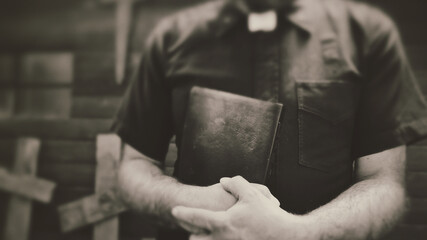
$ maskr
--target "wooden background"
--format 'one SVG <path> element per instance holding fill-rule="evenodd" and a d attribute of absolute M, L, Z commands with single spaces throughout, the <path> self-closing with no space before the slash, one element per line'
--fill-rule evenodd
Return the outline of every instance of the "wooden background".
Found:
<path fill-rule="evenodd" d="M 0 9 L 0 165 L 10 167 L 13 156 L 14 138 L 22 136 L 34 136 L 40 138 L 42 142 L 38 168 L 39 176 L 58 182 L 52 203 L 45 205 L 35 202 L 32 218 L 31 239 L 91 239 L 92 228 L 88 227 L 66 234 L 60 233 L 56 207 L 60 204 L 68 202 L 90 194 L 94 192 L 95 154 L 95 139 L 97 134 L 108 132 L 112 117 L 118 106 L 128 82 L 118 86 L 114 81 L 114 24 L 115 3 L 105 0 L 3 0 Z M 427 21 L 427 5 L 424 0 L 370 0 L 385 9 L 395 20 L 400 28 L 412 64 L 424 92 L 427 93 L 427 29 L 424 25 Z M 408 148 L 408 173 L 407 182 L 411 205 L 411 209 L 404 221 L 387 239 L 427 239 L 427 141 Z M 147 0 L 135 4 L 135 11 L 133 33 L 131 37 L 128 76 L 137 64 L 143 42 L 149 32 L 158 19 L 197 0 Z M 120 216 L 121 239 L 137 239 L 155 236 L 155 227 L 143 217 L 127 213 Z M 8 196 L 0 192 L 0 226 L 4 226 L 4 215 Z M 171 149 L 169 160 L 173 159 L 175 149 Z M 168 161 L 168 172 L 171 172 L 171 161 Z"/>

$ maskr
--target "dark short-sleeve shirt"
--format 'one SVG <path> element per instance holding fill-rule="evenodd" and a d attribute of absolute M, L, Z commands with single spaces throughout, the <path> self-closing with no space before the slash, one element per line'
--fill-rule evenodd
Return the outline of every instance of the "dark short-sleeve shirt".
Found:
<path fill-rule="evenodd" d="M 247 29 L 246 17 L 224 1 L 212 1 L 180 12 L 163 20 L 155 29 L 148 40 L 139 70 L 130 86 L 114 124 L 113 128 L 123 140 L 146 155 L 160 161 L 164 159 L 170 139 L 175 134 L 178 148 L 181 140 L 189 88 L 195 85 L 222 90 L 247 96 L 255 97 L 262 77 L 273 78 L 272 91 L 278 94 L 276 100 L 284 105 L 284 112 L 277 151 L 273 194 L 277 196 L 285 210 L 301 214 L 312 210 L 330 201 L 352 184 L 353 163 L 357 158 L 416 141 L 427 133 L 427 107 L 410 68 L 398 33 L 392 21 L 379 10 L 361 3 L 337 0 L 297 0 L 292 8 L 279 11 L 278 28 L 272 33 L 250 33 Z M 257 50 L 260 46 L 273 55 L 268 56 Z"/>

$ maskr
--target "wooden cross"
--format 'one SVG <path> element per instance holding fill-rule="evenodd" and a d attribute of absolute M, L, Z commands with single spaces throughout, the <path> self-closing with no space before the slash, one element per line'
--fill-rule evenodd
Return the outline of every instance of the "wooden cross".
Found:
<path fill-rule="evenodd" d="M 96 182 L 96 194 L 62 205 L 58 209 L 60 218 L 61 226 L 63 232 L 69 232 L 87 225 L 95 224 L 94 235 L 95 240 L 106 239 L 113 240 L 118 239 L 118 220 L 117 216 L 121 213 L 127 210 L 123 204 L 119 199 L 116 186 L 116 173 L 118 168 L 121 155 L 121 142 L 119 137 L 113 134 L 97 136 L 97 151 L 96 155 L 97 159 Z M 176 158 L 176 147 L 171 147 L 166 158 L 166 165 L 171 169 Z"/>
<path fill-rule="evenodd" d="M 113 134 L 106 134 L 97 136 L 97 147 L 96 154 L 97 162 L 95 194 L 63 205 L 58 208 L 62 231 L 67 232 L 91 224 L 95 224 L 94 235 L 94 240 L 114 240 L 118 239 L 118 220 L 117 215 L 125 211 L 125 207 L 120 201 L 116 189 L 116 175 L 121 155 L 121 142 L 119 137 Z"/>
<path fill-rule="evenodd" d="M 111 3 L 115 2 L 117 4 L 115 16 L 116 18 L 115 30 L 116 28 L 115 43 L 115 60 L 116 58 L 115 67 L 115 80 L 118 85 L 122 84 L 124 80 L 126 73 L 126 68 L 127 64 L 128 54 L 129 35 L 131 27 L 133 8 L 134 3 L 142 0 L 98 0 L 102 3 Z"/>
<path fill-rule="evenodd" d="M 0 189 L 12 193 L 7 210 L 6 221 L 3 238 L 5 240 L 23 240 L 28 239 L 29 229 L 30 229 L 31 209 L 32 207 L 31 200 L 35 200 L 45 203 L 50 202 L 55 183 L 35 177 L 37 169 L 38 154 L 40 147 L 40 142 L 38 139 L 30 138 L 20 138 L 17 142 L 13 171 L 9 172 L 4 169 L 0 169 Z"/>

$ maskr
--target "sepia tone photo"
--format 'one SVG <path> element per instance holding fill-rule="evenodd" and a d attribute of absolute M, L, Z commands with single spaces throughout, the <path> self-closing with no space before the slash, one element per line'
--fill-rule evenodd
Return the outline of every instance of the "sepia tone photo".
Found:
<path fill-rule="evenodd" d="M 60 0 L 3 0 L 0 15 L 0 240 L 426 240 L 427 236 L 427 29 L 427 2 L 422 0 Z"/>

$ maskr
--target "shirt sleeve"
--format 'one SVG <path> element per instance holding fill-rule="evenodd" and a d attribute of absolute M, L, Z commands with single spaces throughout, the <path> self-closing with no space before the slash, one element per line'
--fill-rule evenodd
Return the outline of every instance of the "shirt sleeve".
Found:
<path fill-rule="evenodd" d="M 165 157 L 173 131 L 173 127 L 171 109 L 171 95 L 170 90 L 165 81 L 165 63 L 163 51 L 162 35 L 155 31 L 151 35 L 147 41 L 141 61 L 140 65 L 128 88 L 118 112 L 113 122 L 112 129 L 115 132 L 121 137 L 123 141 L 142 153 L 156 160 L 163 161 Z"/>
<path fill-rule="evenodd" d="M 364 82 L 357 112 L 356 125 L 354 134 L 353 149 L 353 153 L 355 157 L 361 157 L 402 145 L 409 144 L 421 139 L 427 134 L 427 106 L 416 80 L 410 67 L 398 32 L 394 24 L 389 18 L 384 15 L 377 20 L 377 24 L 372 24 L 371 29 L 365 33 L 370 36 L 365 55 L 365 65 Z"/>

